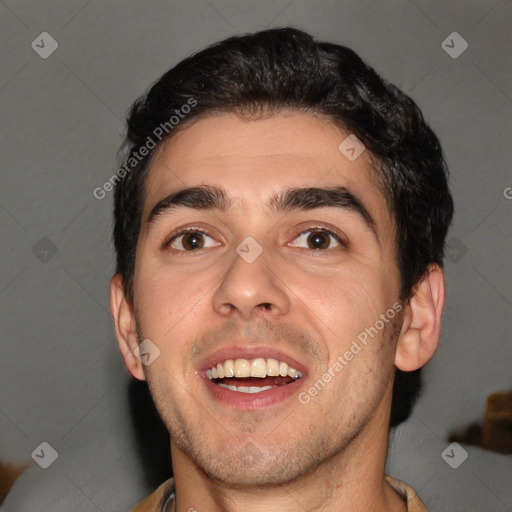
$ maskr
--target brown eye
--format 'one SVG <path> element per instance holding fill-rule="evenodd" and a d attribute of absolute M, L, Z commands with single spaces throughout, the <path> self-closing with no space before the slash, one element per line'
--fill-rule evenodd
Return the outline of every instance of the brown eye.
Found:
<path fill-rule="evenodd" d="M 308 245 L 305 248 L 313 251 L 331 249 L 340 246 L 346 246 L 346 245 L 339 236 L 331 231 L 326 229 L 312 228 L 301 233 L 297 237 L 303 244 L 304 242 Z"/>
<path fill-rule="evenodd" d="M 315 231 L 310 234 L 307 238 L 308 244 L 311 249 L 326 249 L 329 247 L 330 241 L 329 235 L 322 231 Z"/>
<path fill-rule="evenodd" d="M 219 244 L 211 243 L 209 245 L 205 245 L 205 239 L 214 240 L 207 233 L 199 230 L 183 230 L 172 237 L 166 245 L 166 247 L 169 247 L 177 251 L 186 252 L 193 252 L 196 250 L 214 246 Z"/>
<path fill-rule="evenodd" d="M 183 247 L 187 249 L 192 249 L 202 248 L 204 244 L 204 241 L 201 234 L 193 233 L 188 233 L 183 235 L 182 242 Z"/>

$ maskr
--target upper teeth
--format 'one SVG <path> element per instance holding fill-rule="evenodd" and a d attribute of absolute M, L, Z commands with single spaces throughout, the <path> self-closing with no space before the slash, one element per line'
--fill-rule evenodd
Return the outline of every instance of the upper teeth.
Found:
<path fill-rule="evenodd" d="M 280 376 L 284 377 L 289 376 L 293 378 L 301 378 L 303 374 L 286 363 L 270 358 L 265 360 L 264 358 L 258 358 L 253 360 L 239 359 L 234 360 L 230 359 L 218 364 L 210 369 L 206 372 L 208 379 L 227 378 L 235 377 L 239 378 L 252 377 L 258 377 L 263 378 L 269 376 Z"/>

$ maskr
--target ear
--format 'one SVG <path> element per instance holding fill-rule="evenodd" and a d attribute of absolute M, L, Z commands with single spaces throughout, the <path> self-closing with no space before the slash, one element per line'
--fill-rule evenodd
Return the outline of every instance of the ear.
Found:
<path fill-rule="evenodd" d="M 139 380 L 146 380 L 142 362 L 133 354 L 138 345 L 138 339 L 135 318 L 132 307 L 125 295 L 123 280 L 120 274 L 115 274 L 110 281 L 110 306 L 114 324 L 116 337 L 118 344 L 126 366 L 131 375 Z"/>
<path fill-rule="evenodd" d="M 437 265 L 432 265 L 427 273 L 419 283 L 405 310 L 404 321 L 397 345 L 395 357 L 395 366 L 399 369 L 405 371 L 413 371 L 425 365 L 431 358 L 437 349 L 439 341 L 442 315 L 445 303 L 445 282 L 443 270 Z"/>

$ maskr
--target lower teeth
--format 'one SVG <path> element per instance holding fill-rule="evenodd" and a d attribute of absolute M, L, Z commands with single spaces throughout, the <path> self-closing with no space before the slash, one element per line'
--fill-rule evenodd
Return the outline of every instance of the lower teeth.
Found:
<path fill-rule="evenodd" d="M 219 383 L 217 385 L 223 388 L 228 389 L 234 391 L 245 393 L 257 393 L 265 391 L 279 386 L 252 387 L 238 386 L 240 387 L 226 385 L 226 384 Z"/>

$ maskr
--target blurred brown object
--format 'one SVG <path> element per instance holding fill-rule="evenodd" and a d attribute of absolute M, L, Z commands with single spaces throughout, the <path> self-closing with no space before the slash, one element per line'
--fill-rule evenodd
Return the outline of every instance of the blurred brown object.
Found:
<path fill-rule="evenodd" d="M 0 504 L 2 503 L 16 480 L 26 468 L 30 466 L 30 464 L 26 464 L 18 465 L 8 464 L 0 461 Z"/>
<path fill-rule="evenodd" d="M 462 433 L 453 433 L 449 435 L 448 442 L 457 442 L 476 446 L 499 453 L 508 454 L 512 454 L 512 392 L 501 392 L 488 395 L 486 402 L 486 408 L 483 426 L 476 424 L 472 424 Z"/>

